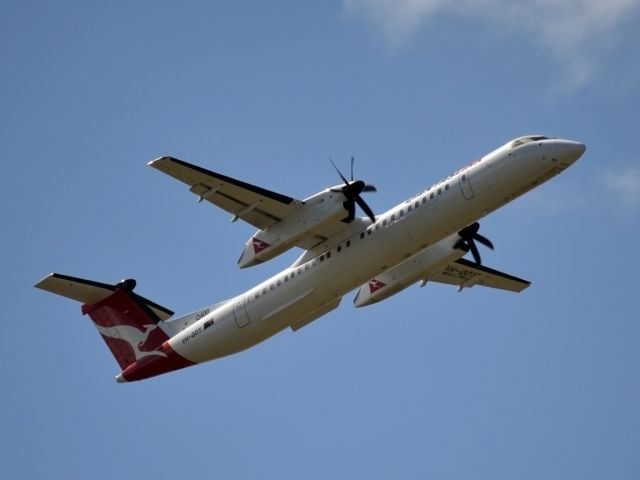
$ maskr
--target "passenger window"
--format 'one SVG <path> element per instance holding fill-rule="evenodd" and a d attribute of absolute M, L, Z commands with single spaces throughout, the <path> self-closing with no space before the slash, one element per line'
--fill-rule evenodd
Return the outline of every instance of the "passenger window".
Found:
<path fill-rule="evenodd" d="M 291 275 L 292 280 L 295 276 L 295 271 L 292 271 L 291 274 Z"/>
<path fill-rule="evenodd" d="M 430 194 L 430 199 L 433 199 L 434 198 L 434 194 L 432 191 Z"/>
<path fill-rule="evenodd" d="M 361 232 L 360 234 L 360 238 L 363 239 L 365 235 L 364 232 Z"/>
<path fill-rule="evenodd" d="M 324 254 L 320 256 L 319 259 L 321 262 L 324 261 Z"/>
<path fill-rule="evenodd" d="M 262 293 L 265 294 L 267 293 L 267 289 L 268 288 L 264 287 Z"/>
<path fill-rule="evenodd" d="M 277 280 L 277 286 L 280 286 L 281 284 L 281 280 Z"/>
<path fill-rule="evenodd" d="M 337 252 L 340 252 L 342 248 L 341 245 L 338 245 L 337 248 Z"/>
<path fill-rule="evenodd" d="M 442 192 L 442 189 L 440 188 L 439 187 L 437 192 L 439 196 Z"/>
<path fill-rule="evenodd" d="M 415 203 L 414 207 L 417 208 L 419 207 L 419 203 L 420 203 L 418 199 Z"/>
<path fill-rule="evenodd" d="M 388 219 L 384 219 L 383 224 L 383 226 L 387 226 L 388 221 L 386 220 Z"/>
<path fill-rule="evenodd" d="M 329 250 L 326 254 L 326 257 L 329 258 L 330 258 L 331 254 L 331 253 Z"/>
<path fill-rule="evenodd" d="M 347 240 L 346 245 L 346 247 L 350 247 L 351 241 L 349 240 Z"/>
<path fill-rule="evenodd" d="M 425 204 L 427 199 L 426 194 L 422 199 L 422 203 Z"/>
<path fill-rule="evenodd" d="M 445 186 L 445 190 L 449 190 L 449 184 L 448 184 L 446 185 Z"/>

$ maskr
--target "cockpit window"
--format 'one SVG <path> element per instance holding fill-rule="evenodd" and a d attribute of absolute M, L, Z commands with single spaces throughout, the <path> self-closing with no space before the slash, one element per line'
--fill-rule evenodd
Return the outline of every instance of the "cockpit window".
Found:
<path fill-rule="evenodd" d="M 512 142 L 510 147 L 512 148 L 516 148 L 517 147 L 533 141 L 539 141 L 549 139 L 549 137 L 543 136 L 531 136 L 529 137 L 521 137 L 517 139 Z"/>

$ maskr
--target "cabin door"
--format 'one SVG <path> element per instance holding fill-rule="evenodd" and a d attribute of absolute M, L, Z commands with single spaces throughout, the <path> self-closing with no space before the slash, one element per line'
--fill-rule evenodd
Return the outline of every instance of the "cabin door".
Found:
<path fill-rule="evenodd" d="M 472 186 L 471 187 L 469 172 L 467 171 L 460 175 L 459 183 L 461 192 L 463 196 L 466 200 L 470 200 L 475 196 Z"/>

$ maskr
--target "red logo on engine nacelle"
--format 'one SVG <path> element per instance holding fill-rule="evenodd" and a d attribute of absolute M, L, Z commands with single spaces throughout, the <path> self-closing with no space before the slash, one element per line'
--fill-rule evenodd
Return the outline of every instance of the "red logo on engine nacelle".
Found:
<path fill-rule="evenodd" d="M 256 254 L 270 246 L 271 245 L 253 236 L 252 241 L 254 252 Z"/>
<path fill-rule="evenodd" d="M 369 280 L 368 284 L 370 291 L 370 293 L 373 293 L 382 288 L 387 285 L 386 284 L 374 278 L 370 282 Z"/>

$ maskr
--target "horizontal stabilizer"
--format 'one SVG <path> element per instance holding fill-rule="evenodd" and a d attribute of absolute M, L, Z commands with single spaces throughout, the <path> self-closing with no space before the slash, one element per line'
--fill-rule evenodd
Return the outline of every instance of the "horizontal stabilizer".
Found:
<path fill-rule="evenodd" d="M 56 273 L 52 273 L 36 284 L 35 287 L 75 300 L 87 305 L 94 305 L 110 296 L 117 290 L 121 288 L 129 291 L 153 311 L 157 315 L 160 320 L 165 320 L 171 317 L 174 312 L 145 298 L 131 292 L 135 286 L 135 280 L 129 279 L 113 285 L 103 283 Z"/>
<path fill-rule="evenodd" d="M 439 273 L 429 278 L 430 281 L 454 285 L 460 288 L 469 288 L 477 285 L 510 291 L 518 293 L 530 286 L 530 282 L 508 274 L 460 258 L 460 259 L 450 263 Z"/>

